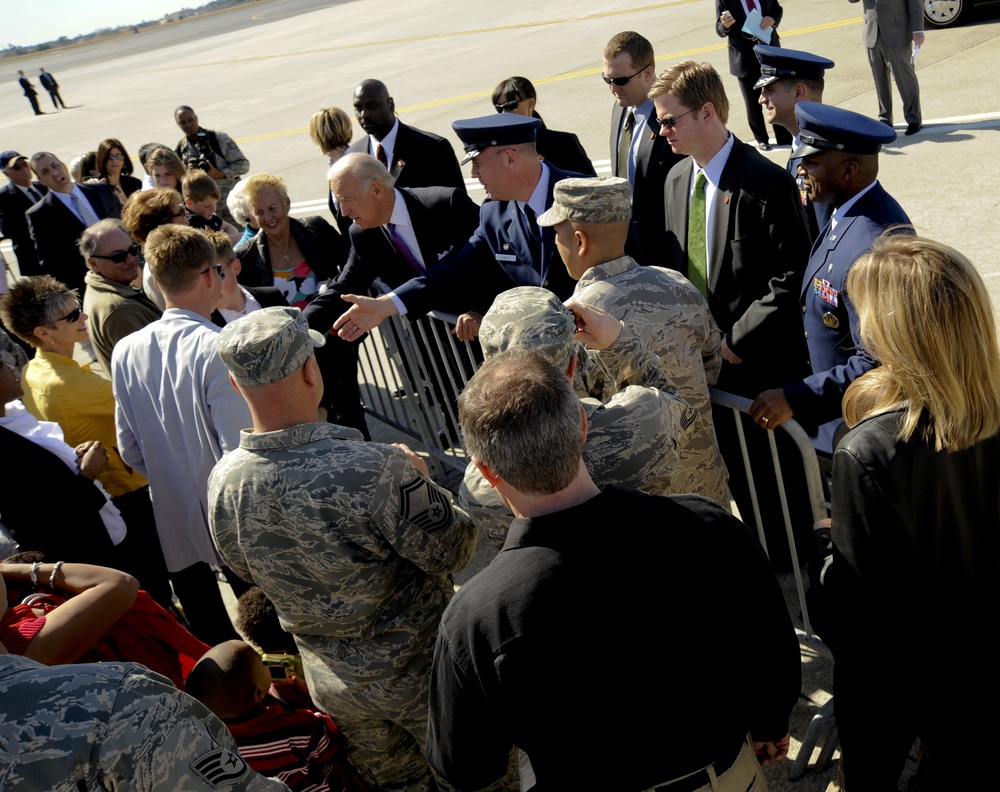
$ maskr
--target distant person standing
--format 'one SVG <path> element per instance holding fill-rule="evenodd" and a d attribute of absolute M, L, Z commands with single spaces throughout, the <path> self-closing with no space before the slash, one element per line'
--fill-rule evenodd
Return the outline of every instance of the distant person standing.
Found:
<path fill-rule="evenodd" d="M 32 84 L 25 74 L 23 70 L 19 70 L 19 83 L 31 105 L 35 115 L 41 115 L 45 113 L 40 110 L 37 99 L 37 92 Z"/>
<path fill-rule="evenodd" d="M 219 214 L 229 223 L 235 222 L 229 213 L 225 200 L 240 177 L 249 171 L 249 162 L 232 138 L 225 133 L 202 128 L 192 107 L 181 105 L 175 112 L 175 121 L 185 135 L 176 146 L 175 152 L 188 170 L 195 168 L 201 169 L 218 182 L 220 194 Z"/>
<path fill-rule="evenodd" d="M 59 85 L 52 74 L 47 72 L 44 67 L 40 67 L 39 81 L 49 94 L 52 100 L 54 108 L 58 110 L 60 106 L 66 110 L 66 106 L 59 92 Z"/>

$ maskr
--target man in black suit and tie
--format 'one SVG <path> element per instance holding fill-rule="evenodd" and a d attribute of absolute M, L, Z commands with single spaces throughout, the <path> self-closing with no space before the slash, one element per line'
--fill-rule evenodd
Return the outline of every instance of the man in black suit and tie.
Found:
<path fill-rule="evenodd" d="M 121 205 L 107 184 L 77 184 L 72 181 L 67 168 L 55 155 L 48 152 L 37 152 L 31 157 L 30 164 L 39 181 L 50 191 L 27 212 L 26 216 L 41 270 L 83 294 L 85 287 L 84 279 L 88 270 L 86 262 L 77 247 L 77 242 L 85 229 L 102 219 L 120 217 Z"/>
<path fill-rule="evenodd" d="M 27 97 L 33 109 L 35 115 L 40 115 L 45 113 L 40 110 L 37 99 L 37 92 L 31 82 L 26 76 L 23 70 L 19 70 L 19 85 L 23 90 L 25 97 Z"/>
<path fill-rule="evenodd" d="M 612 114 L 610 141 L 612 175 L 629 179 L 632 195 L 632 217 L 639 245 L 638 255 L 632 254 L 639 263 L 647 265 L 662 265 L 662 252 L 665 248 L 664 203 L 663 185 L 668 172 L 683 157 L 672 152 L 665 140 L 660 137 L 652 100 L 647 96 L 656 74 L 653 47 L 647 39 L 634 31 L 625 31 L 614 36 L 604 48 L 602 78 L 609 87 L 616 101 Z"/>
<path fill-rule="evenodd" d="M 349 153 L 367 153 L 379 160 L 394 178 L 398 187 L 424 187 L 435 186 L 452 187 L 465 191 L 465 186 L 460 167 L 451 144 L 444 138 L 403 124 L 396 116 L 394 101 L 383 82 L 368 78 L 358 85 L 354 92 L 353 105 L 358 123 L 367 134 L 350 146 Z"/>
<path fill-rule="evenodd" d="M 39 81 L 50 95 L 54 108 L 58 110 L 60 105 L 66 110 L 66 106 L 59 92 L 59 85 L 53 76 L 42 67 L 40 67 Z"/>
<path fill-rule="evenodd" d="M 23 276 L 37 275 L 42 273 L 31 237 L 25 213 L 47 193 L 47 187 L 32 179 L 32 175 L 27 158 L 15 151 L 5 151 L 0 154 L 0 168 L 10 181 L 0 191 L 0 236 L 8 238 L 12 241 L 14 252 L 17 259 L 19 272 Z"/>

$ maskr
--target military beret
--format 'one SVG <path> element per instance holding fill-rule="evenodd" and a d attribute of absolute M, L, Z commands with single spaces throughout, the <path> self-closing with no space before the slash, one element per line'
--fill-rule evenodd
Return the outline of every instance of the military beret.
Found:
<path fill-rule="evenodd" d="M 828 150 L 841 151 L 856 154 L 877 154 L 883 143 L 891 143 L 898 136 L 890 126 L 869 117 L 837 107 L 813 102 L 800 102 L 795 105 L 795 112 L 799 127 L 799 138 L 802 144 L 793 152 L 792 157 L 802 157 Z"/>
<path fill-rule="evenodd" d="M 825 78 L 825 70 L 833 68 L 835 64 L 832 60 L 805 52 L 763 44 L 754 46 L 754 51 L 760 63 L 761 75 L 753 87 L 757 89 L 781 79 L 795 78 L 817 80 Z"/>
<path fill-rule="evenodd" d="M 536 219 L 539 226 L 553 226 L 565 220 L 590 223 L 617 223 L 629 220 L 631 216 L 631 199 L 629 183 L 626 179 L 615 177 L 598 178 L 566 178 L 554 184 L 552 206 Z"/>
<path fill-rule="evenodd" d="M 479 336 L 484 355 L 487 359 L 506 350 L 514 348 L 539 352 L 561 369 L 565 369 L 572 353 L 576 328 L 574 314 L 550 291 L 540 287 L 527 286 L 514 288 L 499 294 L 482 320 Z"/>
<path fill-rule="evenodd" d="M 325 345 L 325 338 L 318 332 L 311 329 L 298 308 L 288 307 L 269 307 L 254 312 L 225 326 L 217 339 L 220 356 L 238 385 L 251 388 L 275 383 L 285 378 L 300 368 L 315 348 Z"/>
<path fill-rule="evenodd" d="M 475 158 L 485 149 L 492 146 L 506 146 L 535 141 L 537 129 L 543 124 L 539 118 L 526 117 L 511 113 L 455 121 L 451 126 L 462 142 L 466 153 L 460 164 L 463 165 Z"/>

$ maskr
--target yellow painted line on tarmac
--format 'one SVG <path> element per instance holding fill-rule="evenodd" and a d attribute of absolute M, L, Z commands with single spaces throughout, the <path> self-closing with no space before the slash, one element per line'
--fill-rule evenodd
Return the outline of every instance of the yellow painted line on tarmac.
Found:
<path fill-rule="evenodd" d="M 491 89 L 434 100 L 396 109 L 400 114 L 467 101 L 493 95 Z M 856 18 L 834 21 L 792 30 L 782 31 L 783 40 L 806 34 L 860 24 L 861 18 Z M 727 43 L 722 43 L 669 53 L 656 55 L 657 62 L 671 62 L 701 54 L 726 49 Z M 567 20 L 561 20 L 500 27 L 462 33 L 453 33 L 397 40 L 401 41 L 414 41 L 423 39 L 463 35 L 472 32 L 483 32 L 533 26 L 613 15 L 626 12 L 610 12 L 606 14 L 598 14 Z M 598 67 L 531 80 L 534 85 L 550 84 L 583 77 L 589 77 L 602 73 L 602 68 Z M 236 143 L 253 142 L 307 133 L 308 127 L 291 129 L 237 138 Z M 635 11 L 655 9 L 692 2 L 697 0 L 682 0 L 676 2 L 630 10 Z M 351 47 L 339 47 L 334 49 L 346 49 Z M 266 57 L 286 57 L 284 56 L 262 56 Z"/>

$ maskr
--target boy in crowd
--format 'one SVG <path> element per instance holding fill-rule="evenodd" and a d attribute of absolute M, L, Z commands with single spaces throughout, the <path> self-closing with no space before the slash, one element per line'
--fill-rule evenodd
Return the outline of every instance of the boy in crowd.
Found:
<path fill-rule="evenodd" d="M 195 228 L 223 232 L 230 238 L 231 244 L 236 245 L 242 236 L 242 232 L 215 213 L 221 194 L 216 181 L 202 170 L 193 170 L 185 176 L 182 183 L 182 191 L 189 225 Z"/>

